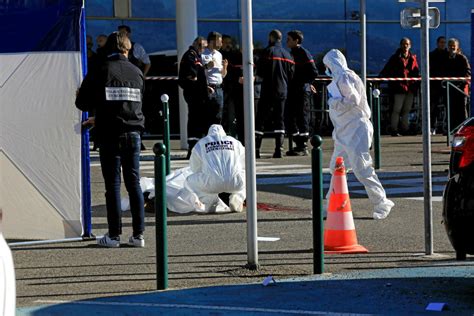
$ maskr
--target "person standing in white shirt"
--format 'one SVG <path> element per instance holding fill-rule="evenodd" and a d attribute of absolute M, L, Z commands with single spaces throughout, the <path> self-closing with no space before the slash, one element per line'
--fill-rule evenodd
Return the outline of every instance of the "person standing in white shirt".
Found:
<path fill-rule="evenodd" d="M 212 113 L 216 113 L 210 118 L 211 124 L 221 124 L 224 102 L 224 98 L 222 86 L 223 80 L 227 73 L 228 61 L 222 58 L 222 54 L 218 51 L 222 46 L 222 35 L 217 32 L 210 32 L 208 35 L 208 47 L 202 54 L 202 60 L 206 71 L 206 75 L 208 83 L 209 103 L 209 107 Z"/>

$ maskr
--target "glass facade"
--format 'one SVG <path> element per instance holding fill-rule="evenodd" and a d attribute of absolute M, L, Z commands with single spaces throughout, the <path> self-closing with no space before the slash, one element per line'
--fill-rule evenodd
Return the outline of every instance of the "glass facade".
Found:
<path fill-rule="evenodd" d="M 320 55 L 331 48 L 338 48 L 346 52 L 350 66 L 356 70 L 360 69 L 360 61 L 359 0 L 320 0 L 316 1 L 300 0 L 275 0 L 271 1 L 253 1 L 254 36 L 255 46 L 266 46 L 268 32 L 276 27 L 284 33 L 293 29 L 298 29 L 304 32 L 305 38 L 303 45 L 316 56 Z M 119 24 L 126 24 L 132 27 L 133 40 L 142 44 L 148 53 L 176 49 L 176 6 L 174 0 L 131 0 L 132 10 L 132 18 L 124 19 L 114 18 L 113 0 L 94 0 L 86 2 L 87 32 L 94 37 L 102 33 L 107 34 L 115 30 Z M 390 56 L 397 49 L 400 38 L 406 36 L 412 39 L 412 50 L 419 55 L 420 47 L 420 32 L 416 30 L 408 30 L 400 28 L 399 19 L 402 8 L 417 5 L 413 3 L 400 3 L 396 0 L 367 0 L 367 42 L 368 74 L 377 74 Z M 224 34 L 228 34 L 240 41 L 240 0 L 197 0 L 198 34 L 206 36 L 209 31 L 218 31 Z M 470 13 L 474 6 L 474 0 L 446 0 L 446 3 L 432 3 L 441 10 L 442 25 L 437 29 L 432 29 L 430 45 L 434 47 L 435 39 L 441 35 L 458 38 L 465 54 L 470 56 Z"/>

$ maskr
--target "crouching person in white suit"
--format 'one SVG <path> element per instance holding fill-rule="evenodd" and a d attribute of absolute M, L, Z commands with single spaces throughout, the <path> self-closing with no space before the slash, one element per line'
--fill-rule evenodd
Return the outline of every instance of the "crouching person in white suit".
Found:
<path fill-rule="evenodd" d="M 185 186 L 196 194 L 204 205 L 206 212 L 224 212 L 229 211 L 229 207 L 218 197 L 218 193 L 230 193 L 229 203 L 231 212 L 242 212 L 245 198 L 245 151 L 243 145 L 236 139 L 227 135 L 221 125 L 215 124 L 209 128 L 207 136 L 199 140 L 192 151 L 190 159 L 190 167 L 193 174 L 187 177 L 185 182 Z"/>

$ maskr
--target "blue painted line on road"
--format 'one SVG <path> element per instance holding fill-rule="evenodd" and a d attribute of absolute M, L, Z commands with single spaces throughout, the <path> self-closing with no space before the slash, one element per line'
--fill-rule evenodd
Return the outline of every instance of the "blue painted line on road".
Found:
<path fill-rule="evenodd" d="M 388 196 L 392 195 L 409 194 L 415 194 L 424 192 L 424 187 L 405 187 L 407 186 L 395 188 L 383 186 Z M 433 194 L 438 194 L 442 195 L 445 187 L 444 185 L 433 185 L 432 190 Z M 351 186 L 349 186 L 349 192 L 352 194 L 366 195 L 365 189 L 359 190 L 355 189 L 351 189 L 350 190 Z M 295 185 L 290 187 L 294 188 L 312 190 L 312 184 L 306 184 L 304 185 Z M 324 185 L 324 189 L 328 189 L 328 185 Z M 363 186 L 359 183 L 356 183 L 358 187 Z"/>
<path fill-rule="evenodd" d="M 306 175 L 290 176 L 276 176 L 278 177 L 259 176 L 257 179 L 257 184 L 260 185 L 292 184 L 295 183 L 306 183 L 311 182 L 311 173 Z M 380 180 L 384 183 L 383 180 L 386 179 L 391 179 L 404 178 L 399 180 L 408 182 L 413 181 L 423 181 L 423 174 L 420 172 L 382 172 L 377 174 Z M 435 176 L 432 181 L 435 182 L 439 181 L 442 182 L 447 182 L 447 176 Z M 357 181 L 356 176 L 352 173 L 348 173 L 347 178 L 348 182 Z M 329 174 L 323 174 L 323 181 L 330 181 L 331 175 Z"/>
<path fill-rule="evenodd" d="M 411 186 L 416 185 L 423 184 L 424 180 L 423 178 L 406 178 L 404 179 L 400 179 L 390 180 L 380 179 L 382 183 L 384 186 L 389 185 L 406 185 Z M 444 185 L 447 181 L 447 177 L 442 176 L 438 177 L 433 177 L 432 179 L 432 183 L 444 183 Z"/>
<path fill-rule="evenodd" d="M 387 196 L 406 194 L 410 195 L 413 194 L 420 194 L 424 193 L 424 188 L 422 187 L 406 187 L 396 188 L 388 187 L 390 188 L 385 187 L 385 189 Z M 444 188 L 444 186 L 439 186 L 435 185 L 433 186 L 432 187 L 432 194 L 435 196 L 441 196 L 443 192 Z M 350 192 L 355 194 L 366 195 L 366 193 L 365 189 L 363 190 L 351 190 Z"/>

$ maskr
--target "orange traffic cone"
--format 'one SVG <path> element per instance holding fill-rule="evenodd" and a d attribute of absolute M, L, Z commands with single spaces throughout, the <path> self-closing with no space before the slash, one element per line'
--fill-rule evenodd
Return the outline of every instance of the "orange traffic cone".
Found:
<path fill-rule="evenodd" d="M 325 224 L 324 241 L 324 249 L 326 254 L 347 253 L 367 253 L 368 251 L 365 247 L 358 245 L 351 207 L 347 184 L 345 167 L 342 157 L 337 157 L 335 170 L 332 176 L 332 184 L 327 213 L 327 219 Z"/>

